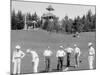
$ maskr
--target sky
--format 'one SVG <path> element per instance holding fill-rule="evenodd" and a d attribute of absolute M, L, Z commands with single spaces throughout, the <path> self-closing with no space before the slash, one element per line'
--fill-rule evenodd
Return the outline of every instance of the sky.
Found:
<path fill-rule="evenodd" d="M 64 17 L 66 14 L 69 18 L 73 19 L 78 16 L 82 17 L 83 15 L 87 14 L 87 13 L 90 9 L 94 15 L 95 13 L 95 6 L 83 5 L 78 5 L 68 4 L 64 4 L 50 3 L 36 2 L 32 1 L 34 2 L 30 1 L 31 2 L 27 1 L 12 1 L 11 4 L 11 10 L 15 10 L 15 12 L 18 12 L 18 10 L 21 10 L 23 14 L 28 13 L 34 14 L 35 11 L 40 18 L 43 14 L 43 13 L 47 13 L 48 11 L 46 9 L 49 5 L 53 5 L 52 6 L 55 10 L 51 12 L 58 17 L 59 17 L 59 19 L 65 18 Z"/>

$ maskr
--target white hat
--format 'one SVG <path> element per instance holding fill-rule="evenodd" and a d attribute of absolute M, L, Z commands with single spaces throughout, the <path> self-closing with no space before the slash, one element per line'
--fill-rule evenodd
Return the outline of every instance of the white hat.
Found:
<path fill-rule="evenodd" d="M 75 47 L 78 45 L 74 44 Z"/>
<path fill-rule="evenodd" d="M 30 49 L 27 49 L 27 52 L 30 52 Z"/>
<path fill-rule="evenodd" d="M 90 42 L 89 41 L 88 46 L 92 46 L 92 42 Z"/>
<path fill-rule="evenodd" d="M 19 49 L 22 48 L 18 45 L 16 45 L 16 49 Z"/>

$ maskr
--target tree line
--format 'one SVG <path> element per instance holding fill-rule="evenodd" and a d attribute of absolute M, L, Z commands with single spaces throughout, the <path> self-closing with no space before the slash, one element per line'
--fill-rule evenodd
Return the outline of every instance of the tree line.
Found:
<path fill-rule="evenodd" d="M 63 32 L 70 33 L 81 32 L 85 32 L 96 31 L 96 14 L 92 14 L 91 10 L 89 10 L 86 15 L 81 16 L 83 17 L 78 16 L 73 19 L 69 18 L 67 15 L 61 20 L 58 19 L 60 18 L 55 16 L 53 19 L 53 21 L 49 21 L 48 18 L 45 22 L 43 26 L 42 23 L 42 21 L 40 17 L 38 16 L 36 12 L 32 14 L 28 13 L 26 15 L 26 22 L 27 20 L 26 24 L 29 26 L 31 26 L 33 24 L 32 21 L 36 21 L 37 22 L 36 27 L 36 28 L 40 28 L 51 32 L 55 31 L 53 32 Z M 14 9 L 11 13 L 11 29 L 14 30 L 20 30 L 24 29 L 25 21 L 25 14 L 24 14 L 20 11 L 19 10 L 16 14 Z"/>

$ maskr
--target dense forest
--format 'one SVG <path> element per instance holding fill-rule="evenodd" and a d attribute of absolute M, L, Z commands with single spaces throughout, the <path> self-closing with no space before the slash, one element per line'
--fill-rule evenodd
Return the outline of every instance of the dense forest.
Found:
<path fill-rule="evenodd" d="M 56 32 L 64 32 L 68 33 L 83 32 L 87 32 L 96 31 L 96 14 L 92 14 L 91 10 L 90 10 L 86 13 L 88 14 L 83 15 L 82 17 L 78 16 L 73 19 L 69 18 L 66 14 L 65 17 L 61 20 L 58 19 L 60 18 L 55 16 L 54 20 L 52 22 L 48 20 L 45 21 L 44 25 L 42 25 L 41 17 L 38 16 L 36 12 L 32 14 L 28 13 L 26 14 L 26 18 L 27 22 L 26 23 L 27 25 L 31 25 L 32 24 L 31 21 L 36 21 L 37 23 L 36 28 L 40 28 L 51 32 L 55 31 Z M 19 10 L 16 14 L 14 9 L 11 13 L 11 30 L 20 30 L 24 29 L 25 21 L 25 14 L 24 14 L 20 11 Z"/>

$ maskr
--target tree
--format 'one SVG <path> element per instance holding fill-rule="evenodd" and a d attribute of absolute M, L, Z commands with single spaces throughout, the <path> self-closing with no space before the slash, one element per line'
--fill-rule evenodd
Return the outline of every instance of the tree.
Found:
<path fill-rule="evenodd" d="M 86 15 L 84 22 L 84 29 L 83 27 L 84 31 L 94 31 L 96 27 L 95 28 L 96 22 L 96 15 L 95 14 L 93 15 L 91 11 L 92 10 L 89 10 Z"/>
<path fill-rule="evenodd" d="M 27 25 L 29 26 L 33 26 L 33 21 L 37 22 L 36 23 L 36 28 L 41 26 L 41 21 L 37 14 L 36 15 L 36 11 L 34 14 L 27 13 Z"/>
<path fill-rule="evenodd" d="M 74 25 L 73 29 L 74 27 L 74 32 L 82 32 L 83 31 L 84 23 L 83 25 L 82 20 L 78 15 L 77 18 L 74 19 L 73 27 Z"/>
<path fill-rule="evenodd" d="M 31 16 L 32 21 L 36 21 L 37 23 L 36 27 L 40 27 L 41 25 L 41 21 L 36 12 Z"/>
<path fill-rule="evenodd" d="M 72 33 L 72 30 L 73 20 L 68 18 L 67 14 L 64 18 L 63 20 L 62 18 L 62 27 L 65 32 Z"/>
<path fill-rule="evenodd" d="M 49 22 L 49 21 L 50 20 L 46 19 L 43 26 L 42 25 L 42 29 L 47 30 Z"/>
<path fill-rule="evenodd" d="M 17 20 L 17 29 L 19 30 L 24 28 L 24 17 L 21 11 L 18 11 L 17 16 L 16 14 Z"/>
<path fill-rule="evenodd" d="M 49 26 L 50 31 L 54 31 L 58 32 L 59 26 L 59 18 L 55 16 L 54 18 L 53 16 L 53 20 L 49 22 L 48 28 Z"/>
<path fill-rule="evenodd" d="M 95 13 L 92 17 L 93 19 L 92 23 L 94 24 L 92 26 L 91 29 L 96 30 L 96 15 Z"/>
<path fill-rule="evenodd" d="M 12 30 L 16 30 L 17 28 L 17 20 L 15 12 L 15 11 L 14 9 L 11 13 L 11 28 Z"/>
<path fill-rule="evenodd" d="M 59 28 L 59 18 L 55 16 L 55 17 L 52 18 L 54 19 L 47 19 L 49 18 L 46 19 L 42 28 L 46 30 L 51 32 L 54 31 L 58 32 Z"/>

